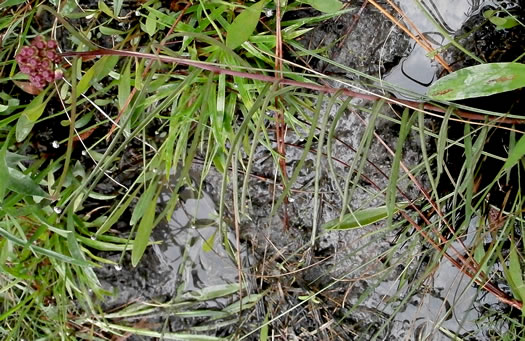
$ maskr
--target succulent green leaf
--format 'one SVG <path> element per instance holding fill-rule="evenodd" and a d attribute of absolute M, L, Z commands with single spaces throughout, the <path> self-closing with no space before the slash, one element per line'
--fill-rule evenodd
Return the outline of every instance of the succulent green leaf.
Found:
<path fill-rule="evenodd" d="M 461 69 L 440 79 L 431 86 L 428 91 L 428 96 L 437 100 L 446 100 L 450 101 L 471 98 L 487 96 L 517 89 L 525 86 L 525 64 L 515 63 L 491 63 L 478 65 Z"/>

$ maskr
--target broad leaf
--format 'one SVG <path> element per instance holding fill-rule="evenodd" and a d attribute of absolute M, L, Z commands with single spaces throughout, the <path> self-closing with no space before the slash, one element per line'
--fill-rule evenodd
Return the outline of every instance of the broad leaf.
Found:
<path fill-rule="evenodd" d="M 42 115 L 47 104 L 47 101 L 44 101 L 44 97 L 47 91 L 43 91 L 29 103 L 21 114 L 17 122 L 15 135 L 17 142 L 21 142 L 25 139 L 32 129 L 36 120 Z"/>
<path fill-rule="evenodd" d="M 379 206 L 381 207 L 369 208 L 360 210 L 349 213 L 345 215 L 342 220 L 338 218 L 328 222 L 322 225 L 322 228 L 327 229 L 350 229 L 354 228 L 363 227 L 375 223 L 388 217 L 388 208 L 385 206 Z"/>
<path fill-rule="evenodd" d="M 157 20 L 155 14 L 152 12 L 150 12 L 146 18 L 145 31 L 150 37 L 154 35 L 156 33 L 157 29 Z"/>
<path fill-rule="evenodd" d="M 343 7 L 343 3 L 339 0 L 301 0 L 299 1 L 305 3 L 318 10 L 325 13 L 333 13 L 338 11 Z"/>
<path fill-rule="evenodd" d="M 514 90 L 525 86 L 525 64 L 515 63 L 491 63 L 478 65 L 461 69 L 440 79 L 431 86 L 428 91 L 428 96 L 437 100 L 448 100 L 448 101 L 487 96 L 503 92 Z"/>
<path fill-rule="evenodd" d="M 35 123 L 35 122 L 30 120 L 26 115 L 21 115 L 18 120 L 16 126 L 16 130 L 15 135 L 17 143 L 18 142 L 22 142 L 27 136 L 31 131 Z"/>
<path fill-rule="evenodd" d="M 255 29 L 259 20 L 261 13 L 267 1 L 265 0 L 261 0 L 255 4 L 245 9 L 242 13 L 237 16 L 227 30 L 226 44 L 229 48 L 234 49 L 238 47 L 247 40 L 251 36 Z"/>

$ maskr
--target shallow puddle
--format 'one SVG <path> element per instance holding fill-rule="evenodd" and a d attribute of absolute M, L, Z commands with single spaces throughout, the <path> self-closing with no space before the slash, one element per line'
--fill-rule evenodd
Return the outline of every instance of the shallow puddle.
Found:
<path fill-rule="evenodd" d="M 429 1 L 421 1 L 422 7 L 426 9 L 427 14 L 418 7 L 414 1 L 400 1 L 399 6 L 407 15 L 419 30 L 423 36 L 425 36 L 435 49 L 444 46 L 450 42 L 441 32 L 437 32 L 435 27 L 427 17 L 429 15 L 445 29 L 448 35 L 453 36 L 471 16 L 475 15 L 485 6 L 493 3 L 493 1 L 465 1 L 449 0 Z M 418 94 L 425 94 L 427 89 L 437 78 L 437 73 L 440 69 L 439 64 L 434 60 L 428 57 L 428 51 L 412 40 L 407 55 L 383 78 L 385 81 Z M 404 98 L 414 99 L 413 97 L 397 95 Z"/>

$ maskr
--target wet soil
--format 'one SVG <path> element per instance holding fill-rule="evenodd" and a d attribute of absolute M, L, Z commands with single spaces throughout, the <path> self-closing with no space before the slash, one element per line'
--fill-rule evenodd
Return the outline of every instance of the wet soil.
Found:
<path fill-rule="evenodd" d="M 381 223 L 346 231 L 323 231 L 319 224 L 339 217 L 343 202 L 337 188 L 344 180 L 366 128 L 357 115 L 368 121 L 368 114 L 347 110 L 337 124 L 335 135 L 337 139 L 332 148 L 333 173 L 328 158 L 323 158 L 318 169 L 314 152 L 310 153 L 289 197 L 286 212 L 288 222 L 285 229 L 283 209 L 272 215 L 273 204 L 280 193 L 274 160 L 265 148 L 258 147 L 249 187 L 248 214 L 240 222 L 244 274 L 249 292 L 265 292 L 265 296 L 248 315 L 247 322 L 242 325 L 233 324 L 208 332 L 214 335 L 247 334 L 262 323 L 265 316 L 284 315 L 271 324 L 270 332 L 280 340 L 368 340 L 372 338 L 397 340 L 430 337 L 434 340 L 448 339 L 433 329 L 433 321 L 444 320 L 444 327 L 472 340 L 489 340 L 490 331 L 481 329 L 475 322 L 484 304 L 496 309 L 504 309 L 490 296 L 479 298 L 479 293 L 454 267 L 445 264 L 436 271 L 433 282 L 416 287 L 432 254 L 407 225 L 384 230 Z M 234 259 L 218 237 L 213 238 L 213 250 L 208 252 L 204 246 L 218 230 L 217 215 L 222 175 L 212 170 L 204 182 L 203 192 L 188 188 L 170 222 L 155 228 L 152 238 L 163 242 L 149 248 L 138 267 L 133 269 L 126 255 L 121 268 L 108 265 L 96 271 L 103 285 L 116 294 L 104 301 L 104 308 L 108 310 L 137 300 L 165 302 L 182 293 L 205 288 L 214 285 L 239 282 Z M 339 40 L 353 23 L 360 4 L 356 3 L 355 12 L 325 22 L 314 29 L 302 42 L 310 48 L 327 47 L 327 54 L 337 62 L 371 75 L 381 75 L 399 70 L 399 65 L 417 52 L 411 42 L 377 11 L 368 5 L 346 39 Z M 361 181 L 349 204 L 353 209 L 384 204 L 377 196 L 377 188 L 387 188 L 392 159 L 377 141 L 372 143 L 364 171 L 370 181 Z M 159 313 L 153 320 L 164 325 L 163 330 L 182 331 L 206 321 L 178 317 L 167 309 Z M 287 171 L 291 173 L 298 164 L 304 149 L 304 132 L 287 134 Z M 412 132 L 405 143 L 403 160 L 410 168 L 421 162 L 420 136 Z M 381 117 L 376 123 L 376 131 L 390 146 L 395 146 L 398 136 L 397 125 Z M 353 79 L 357 76 L 338 68 L 314 61 L 315 69 Z M 421 195 L 406 178 L 398 183 L 409 199 L 417 199 Z M 238 298 L 234 295 L 226 300 L 203 303 L 199 309 L 219 309 Z M 233 221 L 232 204 L 233 189 L 229 188 L 226 194 L 226 221 Z M 320 199 L 315 202 L 313 194 L 316 171 L 319 177 Z M 434 78 L 435 65 L 430 65 L 430 70 L 419 83 L 425 84 Z M 332 122 L 338 106 L 324 112 Z M 230 224 L 226 237 L 234 245 L 233 228 Z M 315 300 L 305 301 L 304 297 L 322 290 Z M 415 283 L 397 292 L 404 279 Z M 118 264 L 120 254 L 103 254 Z M 395 113 L 384 107 L 382 114 L 386 117 L 395 117 Z M 123 165 L 131 179 L 134 173 L 132 165 Z M 127 223 L 121 223 L 116 230 L 129 231 Z M 356 104 L 370 108 L 371 104 L 354 99 Z M 195 163 L 193 171 L 198 175 L 202 169 Z M 259 339 L 257 331 L 247 339 Z M 317 211 L 318 225 L 312 226 Z M 452 312 L 446 312 L 452 306 L 458 307 Z M 404 65 L 418 63 L 411 60 Z M 394 253 L 385 255 L 393 247 Z M 108 183 L 107 192 L 113 187 Z M 146 337 L 130 337 L 139 340 Z"/>

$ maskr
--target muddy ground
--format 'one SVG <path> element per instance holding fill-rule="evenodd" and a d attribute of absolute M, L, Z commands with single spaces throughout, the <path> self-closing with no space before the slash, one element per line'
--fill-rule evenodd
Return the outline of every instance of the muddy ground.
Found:
<path fill-rule="evenodd" d="M 243 323 L 231 323 L 208 333 L 219 336 L 246 335 L 262 324 L 267 315 L 270 319 L 283 314 L 270 324 L 269 334 L 279 340 L 369 340 L 373 336 L 387 340 L 412 340 L 428 337 L 433 340 L 448 340 L 448 337 L 432 328 L 435 321 L 444 320 L 442 326 L 463 336 L 465 340 L 490 340 L 491 331 L 480 328 L 476 321 L 484 312 L 484 307 L 504 311 L 503 307 L 491 295 L 482 296 L 451 264 L 445 263 L 433 274 L 433 281 L 418 287 L 408 285 L 396 293 L 402 280 L 416 283 L 425 271 L 431 253 L 416 234 L 405 226 L 383 231 L 383 223 L 346 231 L 324 231 L 319 225 L 338 217 L 342 206 L 341 197 L 336 188 L 344 182 L 348 168 L 342 163 L 351 164 L 366 128 L 357 115 L 368 121 L 368 114 L 347 109 L 338 122 L 335 135 L 338 139 L 332 147 L 333 173 L 326 157 L 317 168 L 315 153 L 310 153 L 289 197 L 286 214 L 283 209 L 272 215 L 272 204 L 280 192 L 274 159 L 264 147 L 258 147 L 249 187 L 247 214 L 240 221 L 244 281 L 248 293 L 264 293 L 264 297 L 251 309 L 243 314 Z M 167 302 L 178 294 L 215 285 L 238 282 L 237 266 L 219 237 L 214 238 L 213 251 L 205 251 L 203 246 L 217 230 L 222 175 L 213 170 L 203 182 L 204 188 L 199 197 L 195 189 L 187 188 L 171 221 L 155 228 L 152 238 L 164 242 L 148 249 L 139 266 L 133 269 L 126 258 L 121 270 L 109 265 L 97 272 L 106 288 L 115 291 L 116 295 L 103 302 L 108 309 L 136 300 Z M 414 91 L 423 91 L 422 84 L 433 78 L 439 67 L 426 59 L 422 61 L 417 47 L 384 16 L 368 4 L 340 49 L 336 44 L 328 52 L 336 62 L 371 75 L 384 75 L 393 82 L 400 77 L 399 67 L 403 62 L 417 68 L 424 64 L 427 72 L 419 72 L 417 86 L 407 86 Z M 354 12 L 323 23 L 301 40 L 304 45 L 311 48 L 330 45 L 353 25 L 360 7 L 358 2 Z M 378 142 L 373 141 L 363 173 L 380 188 L 387 188 L 392 158 Z M 151 321 L 162 323 L 167 331 L 181 331 L 207 323 L 206 319 L 184 319 L 167 309 L 159 311 Z M 376 197 L 377 189 L 366 181 L 361 181 L 349 204 L 353 208 L 382 205 L 383 201 Z M 288 144 L 286 153 L 287 171 L 291 174 L 302 156 L 305 136 L 288 131 L 286 138 Z M 403 162 L 412 167 L 421 162 L 420 136 L 412 132 L 404 144 Z M 380 117 L 376 123 L 376 132 L 390 145 L 394 147 L 398 136 L 398 125 Z M 354 74 L 322 62 L 311 61 L 315 69 L 353 81 L 357 78 Z M 238 299 L 233 295 L 225 299 L 201 304 L 199 308 L 219 309 Z M 470 7 L 464 17 L 449 25 L 457 31 L 470 15 L 479 15 L 481 3 Z M 421 194 L 405 179 L 398 184 L 410 199 L 417 199 Z M 226 223 L 233 221 L 232 187 L 225 195 Z M 313 195 L 316 170 L 319 177 L 320 198 L 316 202 Z M 195 188 L 199 186 L 200 164 L 194 164 Z M 233 228 L 230 222 L 227 234 L 231 244 L 235 246 Z M 354 104 L 370 108 L 372 104 L 354 98 Z M 397 114 L 385 106 L 382 113 L 388 118 Z M 315 300 L 305 301 L 304 297 L 322 290 Z M 332 121 L 338 106 L 324 113 Z M 261 335 L 256 331 L 245 339 L 257 340 Z M 317 211 L 318 226 L 311 226 Z M 385 258 L 383 253 L 393 248 L 394 252 Z M 445 313 L 452 306 L 458 307 L 451 313 Z M 120 255 L 107 255 L 117 261 Z M 395 295 L 398 299 L 388 302 L 388 298 Z M 130 338 L 138 340 L 148 338 L 135 336 Z M 423 177 L 419 180 L 425 185 L 427 180 Z M 412 77 L 402 83 L 414 82 Z M 312 245 L 312 234 L 315 229 L 315 237 Z"/>

